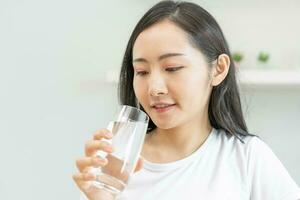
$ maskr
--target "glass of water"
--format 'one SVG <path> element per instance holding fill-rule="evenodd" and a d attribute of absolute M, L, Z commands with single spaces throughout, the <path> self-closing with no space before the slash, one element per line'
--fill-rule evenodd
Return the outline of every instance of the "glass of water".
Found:
<path fill-rule="evenodd" d="M 140 109 L 126 105 L 122 105 L 116 120 L 109 122 L 107 129 L 112 132 L 113 136 L 111 140 L 102 139 L 112 144 L 114 151 L 113 153 L 107 153 L 103 151 L 97 152 L 97 155 L 103 158 L 107 158 L 108 164 L 103 167 L 99 168 L 95 168 L 96 171 L 94 171 L 97 176 L 96 182 L 94 181 L 93 185 L 99 188 L 101 188 L 116 196 L 122 192 L 125 188 L 129 180 L 131 175 L 134 171 L 142 149 L 147 130 L 149 119 L 148 115 Z"/>

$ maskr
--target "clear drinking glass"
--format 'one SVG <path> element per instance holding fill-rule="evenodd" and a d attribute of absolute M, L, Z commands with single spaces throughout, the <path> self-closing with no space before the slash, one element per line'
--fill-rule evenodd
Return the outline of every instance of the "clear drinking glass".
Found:
<path fill-rule="evenodd" d="M 97 177 L 96 181 L 92 184 L 97 187 L 101 188 L 107 191 L 115 196 L 119 194 L 123 191 L 127 184 L 131 175 L 135 168 L 141 152 L 147 130 L 149 119 L 148 115 L 141 110 L 127 105 L 123 105 L 118 115 L 116 120 L 109 122 L 107 129 L 111 131 L 114 137 L 110 140 L 102 139 L 112 144 L 114 151 L 113 153 L 107 153 L 103 151 L 99 151 L 97 155 L 103 158 L 108 158 L 108 164 L 103 167 L 99 168 L 95 168 Z"/>

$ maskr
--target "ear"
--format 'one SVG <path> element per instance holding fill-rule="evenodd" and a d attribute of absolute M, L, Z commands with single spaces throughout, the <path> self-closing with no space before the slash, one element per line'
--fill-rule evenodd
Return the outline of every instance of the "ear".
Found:
<path fill-rule="evenodd" d="M 228 73 L 230 65 L 230 59 L 228 55 L 226 54 L 222 54 L 218 56 L 217 61 L 217 62 L 213 67 L 211 78 L 211 84 L 212 86 L 216 86 L 220 84 L 226 77 Z"/>

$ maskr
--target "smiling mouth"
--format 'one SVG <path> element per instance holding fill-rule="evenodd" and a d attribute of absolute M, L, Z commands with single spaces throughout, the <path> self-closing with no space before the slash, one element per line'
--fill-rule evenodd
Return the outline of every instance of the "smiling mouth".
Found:
<path fill-rule="evenodd" d="M 159 113 L 163 113 L 171 110 L 175 107 L 176 104 L 173 104 L 169 105 L 161 107 L 155 107 L 157 106 L 152 107 L 155 111 Z"/>

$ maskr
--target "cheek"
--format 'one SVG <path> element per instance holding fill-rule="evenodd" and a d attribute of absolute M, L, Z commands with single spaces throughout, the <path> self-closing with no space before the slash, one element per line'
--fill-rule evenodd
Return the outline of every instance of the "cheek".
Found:
<path fill-rule="evenodd" d="M 135 95 L 139 102 L 143 104 L 144 100 L 145 102 L 146 90 L 146 84 L 144 84 L 139 81 L 135 79 L 133 81 L 133 87 Z"/>
<path fill-rule="evenodd" d="M 185 76 L 180 79 L 175 80 L 173 83 L 172 89 L 173 89 L 172 93 L 176 95 L 179 104 L 181 103 L 185 105 L 186 106 L 198 104 L 205 100 L 205 99 L 207 92 L 207 77 L 199 75 L 199 73 L 195 73 L 193 74 L 189 74 L 189 76 Z"/>

